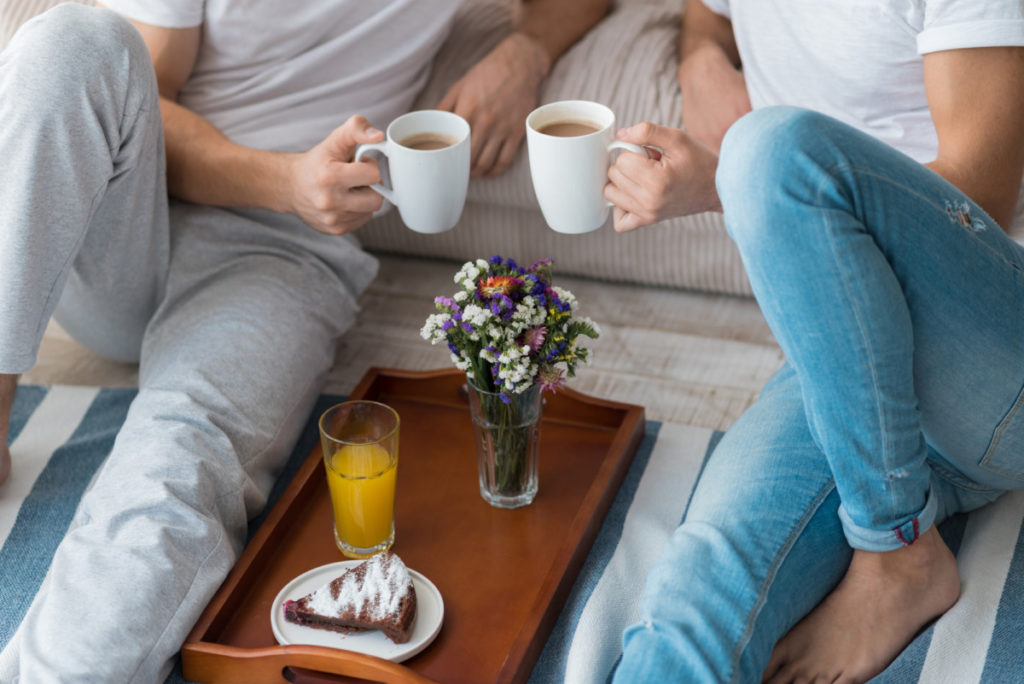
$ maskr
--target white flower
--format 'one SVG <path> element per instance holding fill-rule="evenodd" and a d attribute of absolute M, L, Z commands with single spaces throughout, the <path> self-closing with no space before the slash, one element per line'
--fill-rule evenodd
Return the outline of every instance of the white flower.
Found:
<path fill-rule="evenodd" d="M 436 313 L 428 316 L 426 321 L 420 332 L 421 337 L 428 340 L 434 345 L 446 340 L 446 334 L 442 327 L 445 322 L 451 319 L 451 315 L 447 313 Z"/>
<path fill-rule="evenodd" d="M 476 328 L 483 328 L 493 316 L 492 311 L 473 303 L 466 306 L 463 312 L 463 320 Z"/>
<path fill-rule="evenodd" d="M 465 290 L 456 292 L 453 296 L 453 300 L 460 303 L 468 299 L 469 295 Z"/>
<path fill-rule="evenodd" d="M 576 309 L 578 302 L 572 292 L 566 289 L 556 286 L 552 286 L 552 290 L 556 293 L 561 300 L 569 305 L 572 312 Z"/>
<path fill-rule="evenodd" d="M 476 261 L 476 266 L 482 270 L 486 270 L 490 267 L 487 261 L 479 257 Z"/>

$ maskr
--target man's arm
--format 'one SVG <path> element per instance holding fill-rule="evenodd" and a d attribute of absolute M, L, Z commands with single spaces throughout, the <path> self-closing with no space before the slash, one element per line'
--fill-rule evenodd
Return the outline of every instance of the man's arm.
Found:
<path fill-rule="evenodd" d="M 682 117 L 685 128 L 691 136 L 717 153 L 727 129 L 739 118 L 752 109 L 741 70 L 741 62 L 730 20 L 711 11 L 699 0 L 689 0 L 685 5 L 680 33 L 679 51 L 680 63 L 678 74 L 683 104 Z"/>
<path fill-rule="evenodd" d="M 993 47 L 943 51 L 926 54 L 924 58 L 924 77 L 929 106 L 938 138 L 937 158 L 927 165 L 959 188 L 976 202 L 1006 230 L 1011 221 L 1024 171 L 1024 47 Z"/>
<path fill-rule="evenodd" d="M 522 18 L 515 32 L 508 36 L 450 88 L 437 107 L 454 112 L 468 120 L 472 129 L 472 171 L 475 176 L 496 176 L 510 165 L 525 134 L 524 120 L 539 102 L 539 87 L 557 59 L 607 13 L 611 0 L 531 0 L 525 4 Z"/>
<path fill-rule="evenodd" d="M 380 141 L 384 136 L 361 117 L 353 117 L 316 147 L 304 154 L 282 154 L 236 145 L 204 118 L 177 103 L 178 94 L 194 68 L 201 37 L 201 27 L 172 29 L 131 21 L 141 34 L 149 49 L 157 79 L 165 137 L 168 191 L 172 196 L 196 203 L 220 206 L 255 207 L 297 214 L 312 227 L 325 233 L 340 234 L 356 229 L 368 220 L 381 203 L 381 196 L 365 186 L 379 181 L 379 171 L 374 161 L 350 163 L 357 144 Z"/>

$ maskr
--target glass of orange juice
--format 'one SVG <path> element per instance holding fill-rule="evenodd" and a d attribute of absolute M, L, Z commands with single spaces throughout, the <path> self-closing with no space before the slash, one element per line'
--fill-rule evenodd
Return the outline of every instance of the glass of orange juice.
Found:
<path fill-rule="evenodd" d="M 342 554 L 350 558 L 362 559 L 390 549 L 394 540 L 394 508 L 399 437 L 399 416 L 395 410 L 381 403 L 370 401 L 349 401 L 330 407 L 320 418 L 319 424 L 326 474 L 333 507 L 335 541 Z"/>

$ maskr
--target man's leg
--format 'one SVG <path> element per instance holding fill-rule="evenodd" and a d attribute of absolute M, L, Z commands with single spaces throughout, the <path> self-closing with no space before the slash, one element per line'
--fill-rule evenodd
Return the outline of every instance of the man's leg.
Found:
<path fill-rule="evenodd" d="M 11 463 L 6 438 L 15 375 L 31 368 L 49 317 L 55 312 L 76 339 L 101 354 L 121 360 L 137 360 L 143 328 L 156 306 L 166 270 L 168 247 L 163 141 L 155 83 L 147 50 L 133 26 L 110 11 L 69 4 L 60 6 L 25 24 L 0 57 L 0 245 L 0 483 Z"/>
<path fill-rule="evenodd" d="M 642 606 L 643 622 L 626 629 L 623 639 L 623 657 L 616 671 L 616 682 L 757 682 L 776 638 L 829 591 L 839 579 L 850 555 L 835 513 L 839 501 L 824 457 L 809 436 L 798 383 L 790 368 L 784 366 L 766 386 L 758 400 L 731 427 L 705 465 L 682 522 L 667 543 L 648 574 Z M 800 577 L 807 581 L 797 592 L 787 592 Z"/>
<path fill-rule="evenodd" d="M 841 501 L 839 514 L 847 540 L 856 550 L 841 586 L 820 606 L 820 619 L 809 618 L 812 629 L 795 629 L 773 663 L 783 680 L 800 675 L 838 675 L 860 682 L 881 670 L 922 625 L 952 605 L 960 591 L 954 560 L 932 529 L 938 503 L 926 457 L 930 450 L 969 479 L 995 489 L 1021 487 L 1024 459 L 1007 451 L 1021 444 L 1024 425 L 1012 419 L 1024 385 L 1023 250 L 960 191 L 929 170 L 870 137 L 825 116 L 790 108 L 771 108 L 745 117 L 726 136 L 717 179 L 730 231 L 738 245 L 759 304 L 799 380 L 812 436 L 827 458 Z M 843 639 L 823 627 L 843 623 Z"/>
<path fill-rule="evenodd" d="M 853 552 L 846 541 L 838 514 L 839 497 L 824 455 L 816 445 L 807 424 L 801 389 L 792 368 L 786 365 L 768 383 L 759 399 L 731 427 L 705 465 L 681 526 L 669 540 L 648 575 L 642 606 L 644 620 L 624 632 L 622 660 L 616 671 L 616 682 L 759 682 L 777 640 L 831 592 L 844 575 Z M 974 509 L 992 500 L 999 492 L 960 486 L 935 474 L 932 479 L 939 521 L 955 512 Z"/>
<path fill-rule="evenodd" d="M 171 208 L 172 256 L 166 296 L 146 332 L 140 368 L 140 388 L 108 459 L 83 498 L 72 527 L 55 554 L 48 584 L 22 624 L 21 681 L 158 681 L 166 675 L 181 643 L 242 550 L 248 519 L 262 509 L 271 486 L 309 414 L 334 355 L 336 339 L 355 317 L 355 294 L 321 258 L 346 242 L 272 215 L 285 224 L 266 225 L 234 212 L 175 203 Z M 368 258 L 348 246 L 353 273 L 366 266 Z M 81 623 L 67 624 L 67 606 L 74 605 Z M 321 248 L 305 247 L 304 237 Z M 57 658 L 52 644 L 61 643 Z"/>

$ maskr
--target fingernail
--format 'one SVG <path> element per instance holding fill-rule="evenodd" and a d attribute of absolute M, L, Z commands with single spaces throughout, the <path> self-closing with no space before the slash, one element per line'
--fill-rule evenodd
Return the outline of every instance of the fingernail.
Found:
<path fill-rule="evenodd" d="M 369 126 L 369 127 L 365 129 L 365 132 L 370 135 L 383 135 L 383 132 L 373 126 Z"/>

